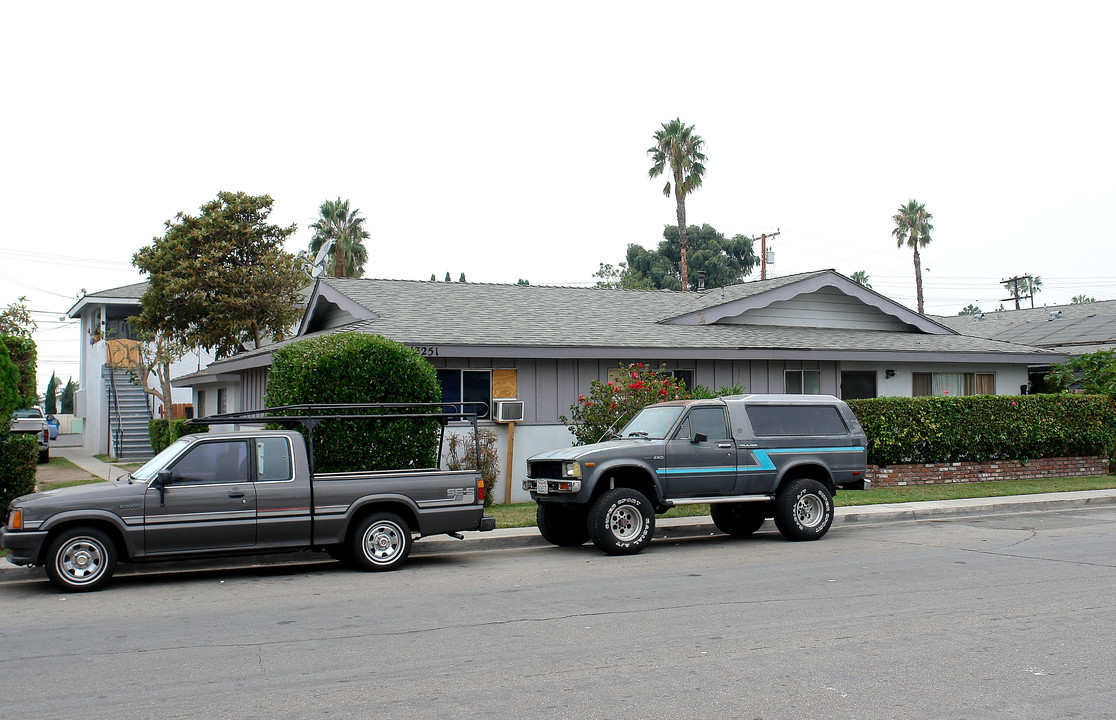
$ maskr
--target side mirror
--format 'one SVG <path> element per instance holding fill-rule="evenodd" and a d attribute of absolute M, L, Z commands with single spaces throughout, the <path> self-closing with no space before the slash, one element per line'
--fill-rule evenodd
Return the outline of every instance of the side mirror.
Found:
<path fill-rule="evenodd" d="M 691 440 L 691 444 L 696 444 L 703 443 L 708 441 L 708 436 L 704 433 L 697 432 L 693 436 Z"/>
<path fill-rule="evenodd" d="M 149 486 L 158 490 L 160 495 L 160 506 L 165 506 L 165 487 L 173 482 L 173 476 L 170 470 L 159 470 Z"/>

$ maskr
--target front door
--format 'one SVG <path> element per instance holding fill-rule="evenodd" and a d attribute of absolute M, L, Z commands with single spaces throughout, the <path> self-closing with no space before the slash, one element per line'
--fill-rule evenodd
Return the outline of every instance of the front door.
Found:
<path fill-rule="evenodd" d="M 729 433 L 724 409 L 719 407 L 693 407 L 674 436 L 667 443 L 665 472 L 667 479 L 667 498 L 681 498 L 728 495 L 732 492 L 736 476 L 736 446 Z"/>
<path fill-rule="evenodd" d="M 250 547 L 256 543 L 256 493 L 249 474 L 248 442 L 244 440 L 199 442 L 169 468 L 173 480 L 162 489 L 148 488 L 145 497 L 145 544 L 147 555 L 181 551 L 202 551 Z"/>

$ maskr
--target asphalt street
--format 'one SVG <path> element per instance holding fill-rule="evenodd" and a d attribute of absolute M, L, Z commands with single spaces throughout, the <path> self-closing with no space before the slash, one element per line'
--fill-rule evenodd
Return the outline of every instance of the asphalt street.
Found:
<path fill-rule="evenodd" d="M 577 548 L 530 547 L 416 554 L 400 572 L 364 575 L 327 562 L 122 575 L 99 594 L 58 594 L 42 579 L 0 582 L 5 621 L 0 628 L 0 699 L 10 717 L 245 717 L 522 718 L 526 717 L 829 718 L 981 718 L 1116 717 L 1116 692 L 1108 677 L 1116 662 L 1116 623 L 1111 622 L 1111 599 L 1116 593 L 1116 505 L 886 522 L 844 522 L 817 543 L 788 543 L 770 528 L 747 540 L 712 534 L 658 540 L 637 557 L 605 557 L 590 545 Z"/>

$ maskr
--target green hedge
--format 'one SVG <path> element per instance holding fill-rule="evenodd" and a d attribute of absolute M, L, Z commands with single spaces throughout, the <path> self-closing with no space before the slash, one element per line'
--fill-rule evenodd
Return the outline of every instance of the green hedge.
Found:
<path fill-rule="evenodd" d="M 6 518 L 7 509 L 11 501 L 17 497 L 34 492 L 35 488 L 36 466 L 38 451 L 37 441 L 34 435 L 21 433 L 0 436 L 0 513 Z"/>
<path fill-rule="evenodd" d="M 413 349 L 384 337 L 357 333 L 341 333 L 297 342 L 275 351 L 267 382 L 266 401 L 269 407 L 314 403 L 376 403 L 399 402 L 434 403 L 441 401 L 441 391 L 435 368 Z M 434 467 L 438 465 L 439 426 L 435 421 L 410 419 L 397 421 L 326 421 L 316 427 L 314 436 L 315 470 L 321 472 L 393 469 L 412 467 Z"/>
<path fill-rule="evenodd" d="M 149 440 L 153 451 L 157 454 L 181 436 L 196 433 L 203 433 L 208 431 L 208 426 L 196 426 L 186 425 L 186 418 L 179 418 L 170 423 L 165 419 L 160 418 L 149 420 Z"/>
<path fill-rule="evenodd" d="M 868 436 L 868 463 L 880 466 L 895 464 L 1041 458 L 1109 454 L 1116 438 L 1116 404 L 1111 397 L 1067 394 L 1054 395 L 881 398 L 847 401 Z"/>

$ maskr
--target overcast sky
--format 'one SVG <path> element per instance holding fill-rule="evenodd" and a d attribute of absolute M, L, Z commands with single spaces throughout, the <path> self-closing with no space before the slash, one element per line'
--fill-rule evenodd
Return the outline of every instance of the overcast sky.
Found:
<path fill-rule="evenodd" d="M 305 248 L 320 203 L 340 196 L 362 211 L 370 231 L 367 277 L 424 280 L 464 274 L 469 282 L 590 285 L 600 262 L 620 263 L 630 242 L 655 248 L 675 208 L 647 173 L 652 134 L 677 116 L 706 140 L 705 185 L 686 202 L 689 224 L 709 223 L 727 235 L 782 231 L 772 242 L 775 276 L 827 268 L 867 272 L 873 288 L 913 309 L 915 296 L 911 251 L 895 247 L 891 216 L 912 197 L 933 212 L 935 231 L 922 255 L 927 313 L 954 314 L 969 302 L 991 311 L 1007 296 L 998 281 L 1027 272 L 1043 278 L 1038 305 L 1068 303 L 1074 294 L 1116 299 L 1116 159 L 1115 2 L 492 3 L 224 2 L 4 3 L 0 8 L 0 164 L 0 308 L 26 294 L 39 322 L 40 392 L 53 370 L 64 379 L 77 373 L 78 331 L 59 320 L 82 287 L 92 292 L 141 280 L 129 260 L 178 211 L 194 212 L 222 190 L 271 195 L 276 223 L 300 227 L 287 249 Z"/>

